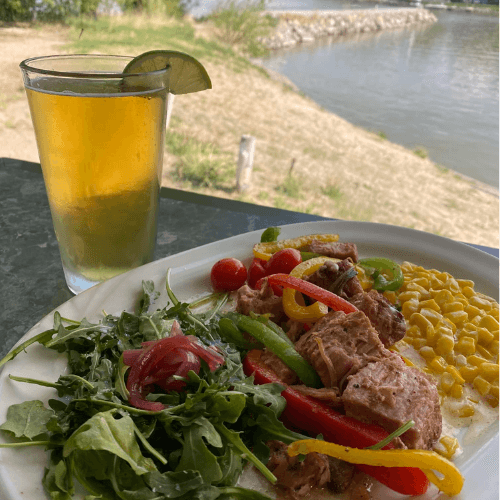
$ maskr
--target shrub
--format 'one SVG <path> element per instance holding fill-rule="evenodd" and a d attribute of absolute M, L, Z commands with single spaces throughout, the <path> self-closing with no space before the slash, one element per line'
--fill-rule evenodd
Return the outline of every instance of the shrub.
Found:
<path fill-rule="evenodd" d="M 265 8 L 265 0 L 243 0 L 239 2 L 235 0 L 222 0 L 211 15 L 209 16 L 218 30 L 218 35 L 221 40 L 227 44 L 240 46 L 250 54 L 255 56 L 264 53 L 265 49 L 259 41 L 260 37 L 266 36 L 277 21 L 270 16 L 263 15 Z"/>

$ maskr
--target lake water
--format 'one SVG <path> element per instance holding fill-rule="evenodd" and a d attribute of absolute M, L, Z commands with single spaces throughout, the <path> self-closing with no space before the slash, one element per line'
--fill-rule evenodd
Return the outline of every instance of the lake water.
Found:
<path fill-rule="evenodd" d="M 357 125 L 378 133 L 383 132 L 389 140 L 411 149 L 424 148 L 433 162 L 494 186 L 498 188 L 499 172 L 499 56 L 498 49 L 499 23 L 498 17 L 447 11 L 434 11 L 439 21 L 430 26 L 360 35 L 350 37 L 326 38 L 316 42 L 274 52 L 262 62 L 265 66 L 286 76 L 307 95 L 326 109 Z M 355 5 L 337 0 L 274 0 L 267 8 L 277 10 L 366 8 L 366 5 Z"/>

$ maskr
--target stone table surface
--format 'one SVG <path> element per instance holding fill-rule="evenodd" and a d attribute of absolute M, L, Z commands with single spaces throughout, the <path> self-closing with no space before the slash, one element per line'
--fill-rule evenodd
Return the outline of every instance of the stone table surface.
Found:
<path fill-rule="evenodd" d="M 56 238 L 54 232 L 40 164 L 0 157 L 0 360 L 23 335 L 42 318 L 73 296 L 66 286 Z M 172 189 L 162 188 L 161 193 L 157 246 L 155 260 L 232 236 L 272 226 L 321 220 L 326 218 L 313 215 L 265 207 L 247 203 L 223 199 Z M 498 249 L 476 247 L 482 249 L 498 257 Z"/>

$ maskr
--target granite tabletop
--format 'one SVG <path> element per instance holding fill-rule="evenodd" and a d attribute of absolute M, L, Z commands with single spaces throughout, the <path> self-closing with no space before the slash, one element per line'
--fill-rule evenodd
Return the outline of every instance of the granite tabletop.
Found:
<path fill-rule="evenodd" d="M 0 157 L 0 360 L 23 335 L 42 318 L 73 296 L 66 285 L 54 232 L 40 164 Z M 223 199 L 162 187 L 161 194 L 157 244 L 155 260 L 232 236 L 272 226 L 321 220 L 326 218 L 313 215 L 260 206 L 247 203 Z M 474 245 L 481 249 L 498 257 L 498 250 Z"/>

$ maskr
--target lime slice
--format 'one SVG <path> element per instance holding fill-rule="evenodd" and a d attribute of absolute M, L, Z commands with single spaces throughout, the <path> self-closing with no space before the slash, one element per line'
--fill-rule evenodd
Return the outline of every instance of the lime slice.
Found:
<path fill-rule="evenodd" d="M 124 70 L 125 74 L 134 74 L 160 70 L 170 67 L 168 74 L 168 91 L 173 94 L 184 94 L 196 92 L 212 88 L 211 80 L 207 72 L 201 63 L 191 56 L 182 52 L 166 50 L 155 50 L 141 54 L 128 63 Z"/>

